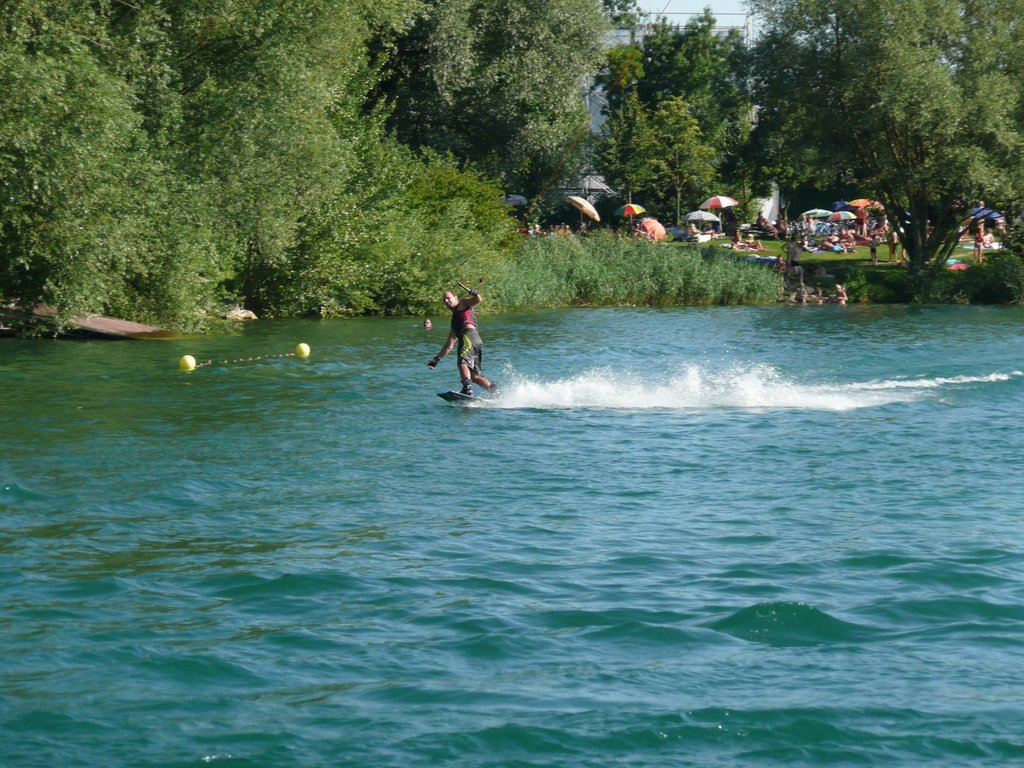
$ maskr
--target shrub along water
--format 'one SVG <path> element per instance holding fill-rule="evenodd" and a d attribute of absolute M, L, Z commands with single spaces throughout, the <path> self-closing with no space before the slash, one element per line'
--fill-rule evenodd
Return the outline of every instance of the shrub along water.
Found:
<path fill-rule="evenodd" d="M 595 233 L 583 238 L 550 237 L 526 239 L 510 258 L 495 266 L 487 281 L 492 285 L 488 296 L 492 306 L 508 309 L 535 307 L 611 305 L 644 305 L 653 306 L 686 305 L 762 304 L 777 301 L 781 284 L 778 274 L 768 267 L 735 259 L 721 249 L 699 249 L 688 244 L 656 243 L 617 237 L 609 233 Z"/>

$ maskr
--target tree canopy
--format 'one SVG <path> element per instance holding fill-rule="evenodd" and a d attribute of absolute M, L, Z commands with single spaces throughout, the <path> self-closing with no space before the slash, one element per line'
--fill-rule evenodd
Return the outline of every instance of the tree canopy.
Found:
<path fill-rule="evenodd" d="M 414 148 L 428 147 L 473 163 L 481 171 L 501 181 L 511 190 L 534 195 L 557 175 L 572 173 L 574 164 L 566 154 L 581 151 L 581 139 L 590 122 L 581 98 L 581 89 L 601 59 L 606 24 L 598 2 L 585 0 L 428 0 L 419 21 L 395 39 L 392 63 L 377 93 L 392 109 L 388 124 L 404 144 Z"/>
<path fill-rule="evenodd" d="M 178 327 L 193 324 L 204 309 L 238 301 L 261 313 L 320 314 L 414 311 L 454 279 L 475 271 L 507 249 L 514 222 L 501 203 L 502 183 L 537 184 L 564 162 L 574 132 L 586 122 L 579 87 L 596 61 L 605 23 L 598 0 L 559 0 L 545 3 L 298 0 L 163 0 L 135 4 L 112 0 L 8 0 L 0 30 L 0 294 L 25 304 L 52 303 L 65 312 L 105 312 Z"/>

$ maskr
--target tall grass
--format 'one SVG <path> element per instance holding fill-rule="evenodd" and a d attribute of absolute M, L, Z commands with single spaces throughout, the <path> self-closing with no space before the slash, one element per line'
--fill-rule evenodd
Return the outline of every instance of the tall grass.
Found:
<path fill-rule="evenodd" d="M 608 233 L 595 233 L 583 238 L 550 237 L 525 239 L 511 257 L 495 267 L 489 278 L 489 303 L 505 309 L 566 306 L 623 305 L 669 306 L 678 305 L 761 304 L 777 301 L 780 289 L 779 275 L 768 267 L 736 260 L 727 250 L 718 247 L 701 249 L 689 245 L 622 239 Z"/>

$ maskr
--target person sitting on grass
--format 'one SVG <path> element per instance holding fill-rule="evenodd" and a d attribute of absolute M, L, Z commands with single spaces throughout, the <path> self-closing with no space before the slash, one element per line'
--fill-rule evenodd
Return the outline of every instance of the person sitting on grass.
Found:
<path fill-rule="evenodd" d="M 763 252 L 767 250 L 763 245 L 760 240 L 755 240 L 753 233 L 747 235 L 745 246 L 746 250 L 753 251 Z"/>
<path fill-rule="evenodd" d="M 819 241 L 819 250 L 834 252 L 842 249 L 840 245 L 838 236 L 834 234 L 826 234 L 821 237 Z"/>
<path fill-rule="evenodd" d="M 854 232 L 850 229 L 845 229 L 840 233 L 839 240 L 839 244 L 844 252 L 851 253 L 855 251 L 856 242 Z"/>
<path fill-rule="evenodd" d="M 739 251 L 743 251 L 747 250 L 746 244 L 739 230 L 737 228 L 733 233 L 730 245 L 733 250 Z"/>
<path fill-rule="evenodd" d="M 799 279 L 801 286 L 803 283 L 803 269 L 801 263 L 801 255 L 803 251 L 794 234 L 789 241 L 783 245 L 782 251 L 785 256 L 788 275 Z"/>

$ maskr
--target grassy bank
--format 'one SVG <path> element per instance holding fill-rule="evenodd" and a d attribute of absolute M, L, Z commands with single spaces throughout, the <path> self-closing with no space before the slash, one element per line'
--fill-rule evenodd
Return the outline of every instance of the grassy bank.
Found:
<path fill-rule="evenodd" d="M 963 270 L 945 270 L 931 283 L 929 295 L 921 296 L 904 263 L 888 260 L 888 250 L 883 246 L 878 249 L 878 264 L 872 264 L 869 247 L 863 246 L 850 253 L 806 253 L 802 258 L 809 286 L 822 288 L 827 294 L 836 282 L 843 283 L 852 302 L 887 303 L 1010 304 L 1024 303 L 1024 264 L 1014 248 L 986 252 L 984 265 L 973 265 Z M 961 249 L 953 255 L 958 259 L 972 263 L 971 250 Z M 815 277 L 814 272 L 819 267 L 825 271 L 825 276 Z M 771 247 L 782 243 L 764 243 Z"/>
<path fill-rule="evenodd" d="M 776 302 L 779 294 L 779 275 L 768 267 L 738 260 L 723 249 L 701 249 L 685 244 L 648 242 L 621 238 L 605 233 L 596 233 L 583 238 L 547 237 L 524 240 L 511 258 L 497 266 L 488 277 L 490 304 L 503 309 L 518 309 L 534 307 L 642 305 L 646 306 L 756 304 Z"/>

